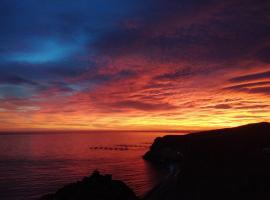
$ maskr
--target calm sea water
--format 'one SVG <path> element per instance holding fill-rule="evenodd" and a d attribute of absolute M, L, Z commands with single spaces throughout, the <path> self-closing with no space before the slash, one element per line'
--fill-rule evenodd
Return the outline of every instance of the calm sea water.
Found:
<path fill-rule="evenodd" d="M 141 156 L 145 153 L 150 145 L 156 137 L 164 135 L 166 133 L 136 132 L 119 132 L 105 133 L 99 132 L 95 133 L 70 132 L 66 133 L 60 133 L 10 134 L 4 134 L 0 135 L 0 200 L 29 200 L 36 199 L 42 195 L 47 193 L 54 192 L 65 184 L 79 180 L 90 174 L 96 169 L 104 173 L 112 174 L 114 179 L 118 179 L 122 180 L 130 186 L 135 191 L 137 195 L 141 196 L 159 182 L 167 172 L 156 168 L 149 163 L 143 160 Z"/>

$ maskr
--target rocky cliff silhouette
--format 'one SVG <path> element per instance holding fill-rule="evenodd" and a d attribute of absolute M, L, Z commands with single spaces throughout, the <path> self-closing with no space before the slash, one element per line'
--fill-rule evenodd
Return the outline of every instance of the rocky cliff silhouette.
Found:
<path fill-rule="evenodd" d="M 146 195 L 145 200 L 174 200 L 178 199 L 185 200 L 202 200 L 217 199 L 221 200 L 236 199 L 270 199 L 270 123 L 259 123 L 257 124 L 252 124 L 239 127 L 195 133 L 181 136 L 166 136 L 162 138 L 157 138 L 148 152 L 144 155 L 144 159 L 148 160 L 155 163 L 175 166 L 176 170 L 159 185 Z"/>

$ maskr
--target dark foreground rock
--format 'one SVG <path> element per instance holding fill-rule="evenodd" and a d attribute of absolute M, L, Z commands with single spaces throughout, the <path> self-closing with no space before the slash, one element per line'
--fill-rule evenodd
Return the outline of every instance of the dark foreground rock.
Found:
<path fill-rule="evenodd" d="M 149 151 L 144 155 L 144 159 L 148 160 L 154 163 L 173 166 L 178 169 L 172 171 L 171 175 L 146 195 L 145 200 L 206 200 L 251 199 L 262 200 L 270 199 L 270 123 L 258 123 L 234 128 L 202 132 L 181 136 L 167 136 L 156 139 Z"/>
<path fill-rule="evenodd" d="M 86 177 L 81 181 L 67 185 L 57 191 L 56 193 L 43 196 L 40 200 L 136 200 L 138 199 L 132 190 L 125 184 L 121 181 L 116 180 L 112 180 L 111 175 L 102 175 L 96 170 L 90 177 Z"/>

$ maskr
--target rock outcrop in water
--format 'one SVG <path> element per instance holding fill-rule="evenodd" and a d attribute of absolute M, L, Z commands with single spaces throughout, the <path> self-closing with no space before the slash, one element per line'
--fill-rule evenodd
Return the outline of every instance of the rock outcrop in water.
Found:
<path fill-rule="evenodd" d="M 81 181 L 67 185 L 57 191 L 56 193 L 43 196 L 40 200 L 136 200 L 138 199 L 134 193 L 126 184 L 121 181 L 116 180 L 112 180 L 111 175 L 102 175 L 96 170 L 91 176 L 85 178 Z"/>
<path fill-rule="evenodd" d="M 262 200 L 270 199 L 270 123 L 259 123 L 239 127 L 219 130 L 209 131 L 180 136 L 166 136 L 162 138 L 157 138 L 151 147 L 149 152 L 144 155 L 144 159 L 148 160 L 154 163 L 177 166 L 177 170 L 169 176 L 161 183 L 146 195 L 145 200 L 206 200 L 251 199 Z"/>

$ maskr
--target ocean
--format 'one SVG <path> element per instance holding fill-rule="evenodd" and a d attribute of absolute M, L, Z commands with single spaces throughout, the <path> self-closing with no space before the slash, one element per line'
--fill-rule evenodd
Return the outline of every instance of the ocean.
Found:
<path fill-rule="evenodd" d="M 138 196 L 142 196 L 162 179 L 167 173 L 165 169 L 160 169 L 143 160 L 142 156 L 148 149 L 156 137 L 168 134 L 159 132 L 64 132 L 33 133 L 0 134 L 0 200 L 34 200 L 45 194 L 54 192 L 66 184 L 80 180 L 84 177 L 90 175 L 94 170 L 98 170 L 102 173 L 107 174 L 112 174 L 113 179 L 121 180 L 134 190 Z"/>

